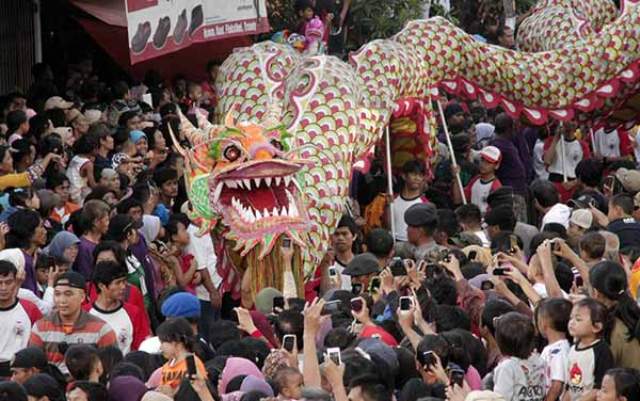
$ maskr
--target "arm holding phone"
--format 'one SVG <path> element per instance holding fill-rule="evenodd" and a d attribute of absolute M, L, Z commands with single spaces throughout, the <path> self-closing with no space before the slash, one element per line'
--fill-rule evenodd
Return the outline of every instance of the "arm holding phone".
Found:
<path fill-rule="evenodd" d="M 563 298 L 563 292 L 556 278 L 552 258 L 552 247 L 556 244 L 546 239 L 538 248 L 537 251 L 544 278 L 545 286 L 549 297 L 554 297 Z"/>
<path fill-rule="evenodd" d="M 316 387 L 321 387 L 321 379 L 320 368 L 317 356 L 316 337 L 319 330 L 322 317 L 321 313 L 325 303 L 324 299 L 316 299 L 305 307 L 304 314 L 303 349 L 304 364 L 303 369 L 303 375 L 305 386 Z"/>

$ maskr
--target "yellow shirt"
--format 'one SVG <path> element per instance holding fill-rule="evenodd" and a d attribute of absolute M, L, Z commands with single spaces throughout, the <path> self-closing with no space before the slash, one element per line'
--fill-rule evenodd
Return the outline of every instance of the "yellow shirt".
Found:
<path fill-rule="evenodd" d="M 27 187 L 31 186 L 31 182 L 29 178 L 29 174 L 25 172 L 21 173 L 7 174 L 0 176 L 0 191 L 4 191 L 6 188 L 11 187 L 18 188 Z"/>

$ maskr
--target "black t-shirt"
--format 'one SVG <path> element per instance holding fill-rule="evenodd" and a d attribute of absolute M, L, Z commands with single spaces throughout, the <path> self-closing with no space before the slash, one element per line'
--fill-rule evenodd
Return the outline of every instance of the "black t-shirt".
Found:
<path fill-rule="evenodd" d="M 608 225 L 607 230 L 617 235 L 620 241 L 620 249 L 632 246 L 640 246 L 640 223 L 630 217 L 629 218 L 619 219 L 613 221 Z"/>

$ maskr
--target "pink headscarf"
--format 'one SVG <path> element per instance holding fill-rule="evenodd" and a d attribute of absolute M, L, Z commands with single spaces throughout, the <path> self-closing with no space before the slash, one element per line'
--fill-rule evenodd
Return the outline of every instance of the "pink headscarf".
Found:
<path fill-rule="evenodd" d="M 245 358 L 233 357 L 228 358 L 220 377 L 219 389 L 221 394 L 226 394 L 227 385 L 236 377 L 241 375 L 252 376 L 264 380 L 264 376 L 253 362 Z"/>

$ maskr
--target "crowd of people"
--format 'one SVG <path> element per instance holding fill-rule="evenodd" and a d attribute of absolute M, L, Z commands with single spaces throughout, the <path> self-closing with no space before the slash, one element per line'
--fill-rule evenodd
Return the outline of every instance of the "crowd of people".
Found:
<path fill-rule="evenodd" d="M 215 82 L 219 65 L 209 62 L 204 83 L 175 77 L 169 84 L 151 71 L 142 83 L 102 82 L 88 57 L 57 77 L 45 63 L 33 66 L 34 83 L 27 91 L 4 94 L 0 102 L 0 401 L 103 401 L 204 400 L 242 401 L 275 400 L 353 401 L 484 400 L 527 401 L 640 401 L 640 170 L 640 139 L 635 131 L 554 123 L 534 128 L 498 110 L 486 110 L 479 102 L 443 99 L 445 128 L 440 126 L 433 160 L 410 160 L 388 173 L 382 151 L 376 152 L 369 173 L 354 172 L 348 202 L 323 259 L 305 281 L 303 297 L 287 299 L 278 288 L 264 288 L 252 299 L 237 299 L 222 291 L 217 267 L 221 238 L 201 232 L 192 215 L 184 184 L 184 160 L 174 145 L 169 131 L 180 134 L 179 111 L 193 121 L 196 110 L 211 117 L 217 104 Z M 312 0 L 296 2 L 301 27 L 316 15 Z M 327 25 L 346 19 L 351 1 L 339 10 L 319 14 Z M 507 43 L 508 29 L 496 27 L 495 41 Z M 394 194 L 386 193 L 390 173 Z"/>

